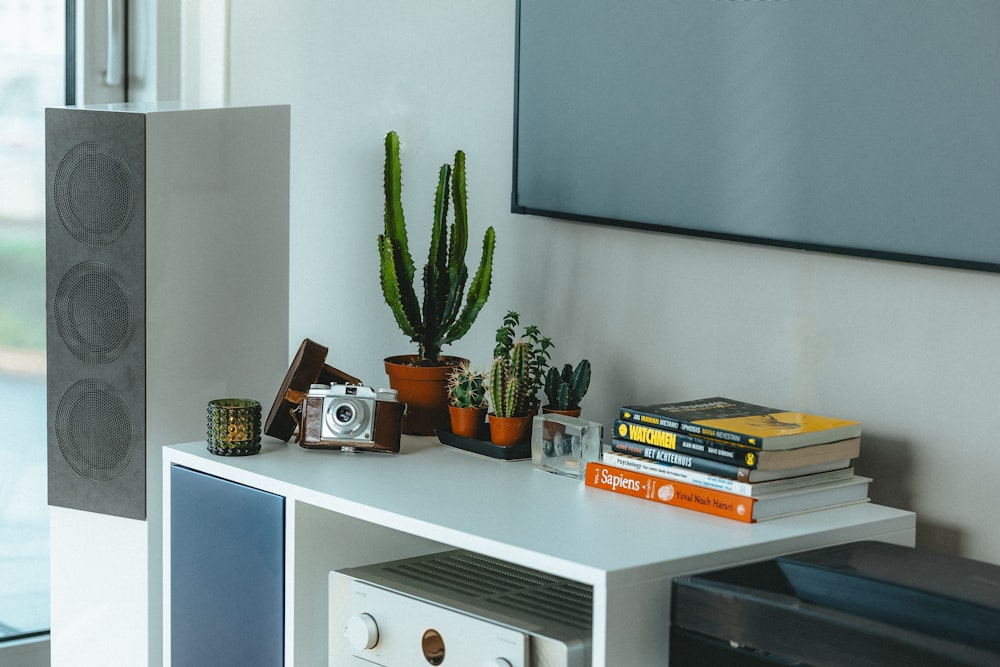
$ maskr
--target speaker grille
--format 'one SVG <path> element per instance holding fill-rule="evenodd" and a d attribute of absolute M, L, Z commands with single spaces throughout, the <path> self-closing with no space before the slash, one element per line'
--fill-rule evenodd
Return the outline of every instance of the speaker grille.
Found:
<path fill-rule="evenodd" d="M 69 270 L 60 282 L 55 293 L 53 305 L 55 323 L 60 337 L 77 358 L 87 363 L 96 364 L 106 363 L 117 359 L 128 346 L 133 334 L 135 322 L 135 307 L 132 293 L 119 273 L 102 262 L 88 261 L 76 265 Z"/>
<path fill-rule="evenodd" d="M 93 246 L 106 246 L 118 239 L 128 226 L 134 206 L 135 188 L 132 175 L 125 161 L 108 147 L 95 142 L 83 142 L 68 151 L 56 168 L 53 184 L 54 205 L 60 220 L 69 233 L 78 241 Z"/>
<path fill-rule="evenodd" d="M 134 440 L 134 427 L 130 408 L 122 394 L 106 382 L 94 379 L 83 379 L 71 385 L 60 400 L 55 413 L 54 428 L 59 449 L 67 464 L 79 475 L 94 481 L 108 481 L 117 477 L 126 469 L 133 454 Z"/>

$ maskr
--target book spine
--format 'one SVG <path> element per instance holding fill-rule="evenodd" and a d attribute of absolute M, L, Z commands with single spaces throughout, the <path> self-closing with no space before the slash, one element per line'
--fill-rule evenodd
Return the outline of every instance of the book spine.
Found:
<path fill-rule="evenodd" d="M 618 468 L 599 462 L 588 462 L 586 469 L 585 484 L 590 487 L 601 489 L 665 504 L 748 523 L 752 522 L 754 499 L 656 477 L 631 470 Z"/>
<path fill-rule="evenodd" d="M 705 427 L 693 422 L 671 419 L 658 415 L 623 407 L 619 413 L 619 419 L 623 421 L 645 425 L 680 433 L 699 438 L 708 438 L 714 441 L 718 441 L 760 449 L 759 438 L 734 431 L 709 427 Z"/>
<path fill-rule="evenodd" d="M 732 465 L 704 457 L 690 455 L 663 447 L 639 443 L 621 439 L 613 438 L 611 442 L 611 449 L 617 452 L 637 456 L 675 466 L 687 468 L 696 471 L 743 482 L 750 482 L 750 469 Z"/>
<path fill-rule="evenodd" d="M 621 453 L 614 451 L 608 451 L 603 454 L 602 459 L 604 463 L 615 467 L 628 469 L 662 478 L 681 482 L 705 488 L 714 489 L 738 495 L 749 497 L 753 495 L 751 483 L 737 481 L 736 479 L 721 477 L 679 466 Z"/>
<path fill-rule="evenodd" d="M 757 449 L 699 437 L 662 428 L 620 419 L 614 423 L 614 437 L 644 444 L 656 446 L 741 467 L 753 469 L 758 467 L 761 451 Z"/>

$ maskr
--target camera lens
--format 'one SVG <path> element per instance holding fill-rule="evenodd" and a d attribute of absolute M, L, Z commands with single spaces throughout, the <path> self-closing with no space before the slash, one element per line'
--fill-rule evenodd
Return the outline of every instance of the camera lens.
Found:
<path fill-rule="evenodd" d="M 371 439 L 371 434 L 373 413 L 372 406 L 364 400 L 353 396 L 330 396 L 324 402 L 323 437 L 339 439 Z"/>
<path fill-rule="evenodd" d="M 341 404 L 336 408 L 335 415 L 335 420 L 344 425 L 354 420 L 355 412 L 352 406 L 348 404 Z"/>

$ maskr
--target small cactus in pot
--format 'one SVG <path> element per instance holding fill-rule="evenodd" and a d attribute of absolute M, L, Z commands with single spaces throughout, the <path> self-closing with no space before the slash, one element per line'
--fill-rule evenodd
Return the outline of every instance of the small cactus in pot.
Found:
<path fill-rule="evenodd" d="M 526 341 L 518 341 L 511 346 L 508 356 L 496 358 L 491 367 L 488 379 L 488 387 L 492 410 L 489 414 L 491 440 L 494 444 L 502 446 L 512 446 L 525 441 L 530 431 L 532 415 L 529 411 L 534 404 L 529 401 L 531 384 L 529 351 L 530 347 Z"/>
<path fill-rule="evenodd" d="M 494 359 L 511 359 L 515 345 L 521 344 L 525 347 L 521 352 L 524 356 L 524 372 L 526 376 L 523 383 L 523 403 L 520 407 L 527 413 L 537 413 L 539 405 L 537 394 L 542 387 L 550 356 L 554 344 L 550 338 L 543 336 L 536 325 L 525 326 L 521 335 L 517 336 L 516 329 L 519 324 L 519 314 L 514 311 L 507 311 L 501 326 L 496 331 L 494 354 Z"/>
<path fill-rule="evenodd" d="M 486 396 L 486 374 L 482 371 L 473 368 L 468 360 L 463 360 L 450 374 L 447 381 L 448 407 L 452 433 L 459 436 L 477 439 L 482 437 L 486 422 L 485 417 L 488 407 Z"/>
<path fill-rule="evenodd" d="M 486 373 L 473 368 L 467 360 L 460 363 L 452 372 L 449 377 L 447 386 L 449 398 L 449 404 L 456 407 L 469 408 L 485 408 L 488 404 L 486 398 Z"/>
<path fill-rule="evenodd" d="M 530 388 L 529 355 L 529 344 L 520 340 L 511 346 L 509 356 L 496 358 L 491 367 L 488 380 L 490 399 L 494 415 L 501 417 L 519 417 L 528 414 L 528 392 Z"/>
<path fill-rule="evenodd" d="M 561 370 L 553 366 L 548 369 L 545 377 L 544 390 L 548 403 L 543 409 L 548 412 L 554 412 L 575 413 L 578 417 L 580 409 L 580 402 L 589 389 L 591 374 L 590 360 L 584 359 L 579 362 L 575 368 L 570 364 L 565 364 Z"/>
<path fill-rule="evenodd" d="M 533 325 L 525 327 L 522 335 L 518 337 L 515 332 L 519 322 L 519 314 L 510 310 L 497 330 L 493 361 L 488 378 L 488 388 L 492 411 L 489 416 L 492 441 L 496 444 L 506 446 L 522 443 L 530 434 L 531 421 L 539 406 L 537 394 L 542 385 L 550 354 L 549 350 L 553 345 L 551 339 L 542 336 L 538 328 Z"/>

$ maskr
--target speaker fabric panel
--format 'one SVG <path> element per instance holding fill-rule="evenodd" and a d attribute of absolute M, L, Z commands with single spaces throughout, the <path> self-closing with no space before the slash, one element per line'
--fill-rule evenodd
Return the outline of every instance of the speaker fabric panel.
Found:
<path fill-rule="evenodd" d="M 145 115 L 67 108 L 46 110 L 46 221 L 49 504 L 136 519 L 146 518 L 145 375 L 145 172 Z"/>

